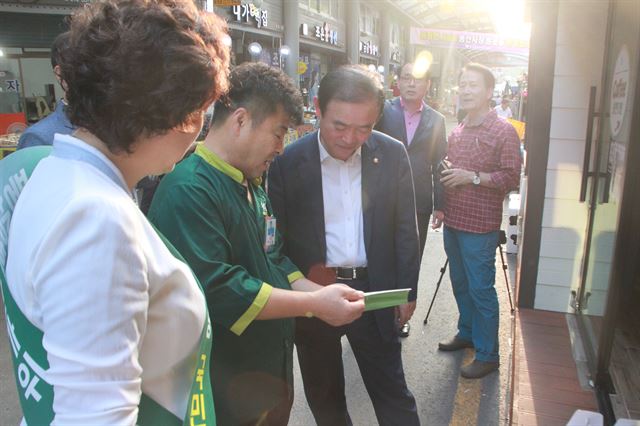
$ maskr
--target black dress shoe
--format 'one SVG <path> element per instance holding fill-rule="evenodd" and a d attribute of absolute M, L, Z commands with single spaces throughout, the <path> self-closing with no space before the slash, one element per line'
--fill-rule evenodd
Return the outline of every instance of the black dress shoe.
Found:
<path fill-rule="evenodd" d="M 491 362 L 481 361 L 474 359 L 471 363 L 465 366 L 461 367 L 460 372 L 461 376 L 465 378 L 472 379 L 476 379 L 481 378 L 489 374 L 494 371 L 497 371 L 499 367 L 499 361 Z"/>
<path fill-rule="evenodd" d="M 409 322 L 406 322 L 399 330 L 399 336 L 402 337 L 408 337 L 410 333 L 410 326 Z"/>
<path fill-rule="evenodd" d="M 442 351 L 456 351 L 461 350 L 467 348 L 474 348 L 472 341 L 465 340 L 457 337 L 454 337 L 453 339 L 447 342 L 442 342 L 438 344 L 438 349 Z"/>

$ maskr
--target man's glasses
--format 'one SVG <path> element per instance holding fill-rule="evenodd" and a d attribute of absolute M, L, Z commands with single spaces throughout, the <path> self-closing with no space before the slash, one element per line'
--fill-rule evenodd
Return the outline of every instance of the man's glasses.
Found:
<path fill-rule="evenodd" d="M 400 78 L 401 81 L 406 82 L 420 83 L 425 81 L 425 79 L 423 78 L 417 78 L 412 75 L 401 75 Z"/>

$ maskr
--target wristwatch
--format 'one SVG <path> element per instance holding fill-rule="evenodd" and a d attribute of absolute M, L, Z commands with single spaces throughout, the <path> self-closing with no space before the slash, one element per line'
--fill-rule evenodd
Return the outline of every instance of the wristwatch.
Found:
<path fill-rule="evenodd" d="M 481 180 L 480 179 L 480 175 L 478 171 L 476 171 L 474 176 L 472 180 L 472 183 L 477 186 L 480 185 Z"/>

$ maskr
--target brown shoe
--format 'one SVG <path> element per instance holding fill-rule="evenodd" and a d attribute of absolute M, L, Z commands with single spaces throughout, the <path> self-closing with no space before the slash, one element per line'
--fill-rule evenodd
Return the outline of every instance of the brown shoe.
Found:
<path fill-rule="evenodd" d="M 456 351 L 467 348 L 474 348 L 473 343 L 470 341 L 456 337 L 453 338 L 453 339 L 447 342 L 440 342 L 438 345 L 438 349 L 442 351 Z"/>
<path fill-rule="evenodd" d="M 471 363 L 461 367 L 460 372 L 461 376 L 465 378 L 472 379 L 476 379 L 481 378 L 485 376 L 494 371 L 497 371 L 499 367 L 499 362 L 489 362 L 481 361 L 474 359 Z"/>

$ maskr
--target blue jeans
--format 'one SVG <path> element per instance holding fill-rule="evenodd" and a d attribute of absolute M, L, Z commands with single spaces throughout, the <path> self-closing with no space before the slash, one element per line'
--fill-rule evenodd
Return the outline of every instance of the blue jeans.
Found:
<path fill-rule="evenodd" d="M 450 275 L 454 294 L 459 310 L 458 332 L 457 337 L 465 340 L 472 341 L 476 351 L 475 358 L 481 361 L 499 361 L 498 347 L 499 308 L 495 286 L 495 254 L 498 242 L 499 231 L 480 234 L 456 230 L 445 226 L 443 233 L 444 247 L 449 261 Z"/>

